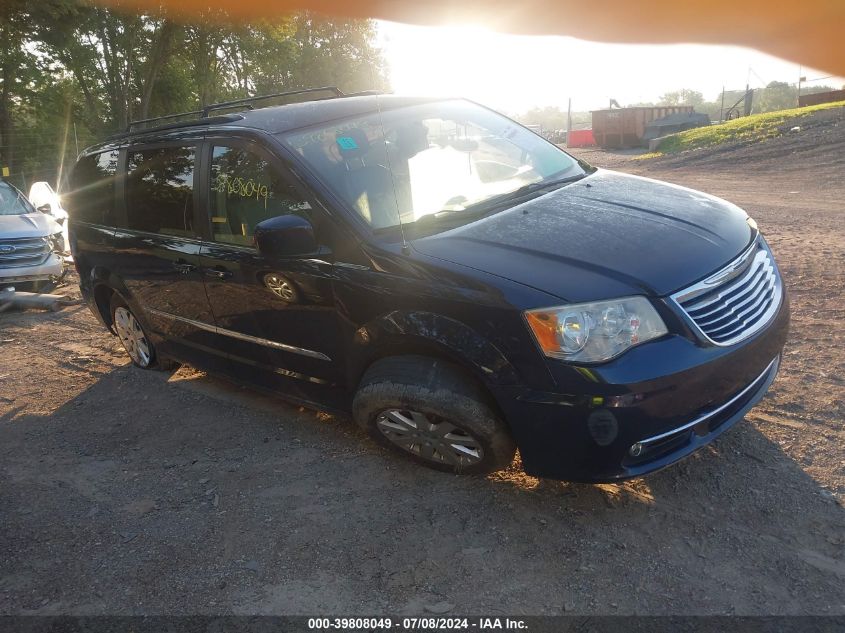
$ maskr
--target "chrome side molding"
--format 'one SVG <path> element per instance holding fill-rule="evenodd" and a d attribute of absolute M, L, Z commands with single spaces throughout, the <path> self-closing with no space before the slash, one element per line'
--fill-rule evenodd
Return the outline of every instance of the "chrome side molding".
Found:
<path fill-rule="evenodd" d="M 150 308 L 146 308 L 148 313 L 173 320 L 184 322 L 200 329 L 239 340 L 245 341 L 288 352 L 322 360 L 331 361 L 331 358 L 323 353 L 278 342 L 222 328 L 199 321 Z"/>

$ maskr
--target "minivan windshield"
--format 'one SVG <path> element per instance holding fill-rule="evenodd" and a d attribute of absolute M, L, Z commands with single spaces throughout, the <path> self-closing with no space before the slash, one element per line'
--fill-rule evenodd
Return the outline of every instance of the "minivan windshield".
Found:
<path fill-rule="evenodd" d="M 35 210 L 26 198 L 15 188 L 4 182 L 0 182 L 0 216 L 9 215 L 20 215 L 34 213 Z"/>
<path fill-rule="evenodd" d="M 503 116 L 465 100 L 447 100 L 386 110 L 360 117 L 343 119 L 286 134 L 284 141 L 310 165 L 325 184 L 348 203 L 372 228 L 381 229 L 443 216 L 473 219 L 480 207 L 533 187 L 561 182 L 584 175 L 584 171 L 576 160 L 546 140 Z"/>

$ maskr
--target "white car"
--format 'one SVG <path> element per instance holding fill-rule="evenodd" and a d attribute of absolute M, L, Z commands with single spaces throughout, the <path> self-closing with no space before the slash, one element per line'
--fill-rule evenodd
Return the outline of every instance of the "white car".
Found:
<path fill-rule="evenodd" d="M 51 215 L 62 227 L 64 239 L 64 251 L 70 253 L 70 247 L 68 237 L 68 213 L 62 206 L 60 197 L 53 189 L 48 182 L 42 181 L 33 183 L 30 189 L 29 199 L 33 206 L 40 212 Z"/>
<path fill-rule="evenodd" d="M 0 180 L 0 287 L 9 286 L 18 286 L 32 282 L 52 281 L 62 276 L 64 269 L 65 238 L 62 227 L 53 216 L 37 210 L 32 204 L 17 188 L 6 182 Z"/>

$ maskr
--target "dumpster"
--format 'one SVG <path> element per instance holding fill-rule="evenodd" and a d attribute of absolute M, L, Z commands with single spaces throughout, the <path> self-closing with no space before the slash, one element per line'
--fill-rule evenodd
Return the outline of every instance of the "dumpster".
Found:
<path fill-rule="evenodd" d="M 692 106 L 645 106 L 639 107 L 616 108 L 592 111 L 592 130 L 596 144 L 603 148 L 624 148 L 639 147 L 648 144 L 644 139 L 647 125 L 652 121 L 676 114 L 691 114 L 695 111 Z"/>

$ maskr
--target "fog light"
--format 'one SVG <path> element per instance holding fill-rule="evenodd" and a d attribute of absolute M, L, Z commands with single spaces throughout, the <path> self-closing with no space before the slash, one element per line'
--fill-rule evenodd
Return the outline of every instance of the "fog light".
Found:
<path fill-rule="evenodd" d="M 600 409 L 593 412 L 588 418 L 587 424 L 590 435 L 597 444 L 601 446 L 608 446 L 618 437 L 618 424 L 613 414 L 606 409 Z"/>
<path fill-rule="evenodd" d="M 643 450 L 643 445 L 638 442 L 631 446 L 629 450 L 629 454 L 633 457 L 637 457 L 641 455 Z"/>

